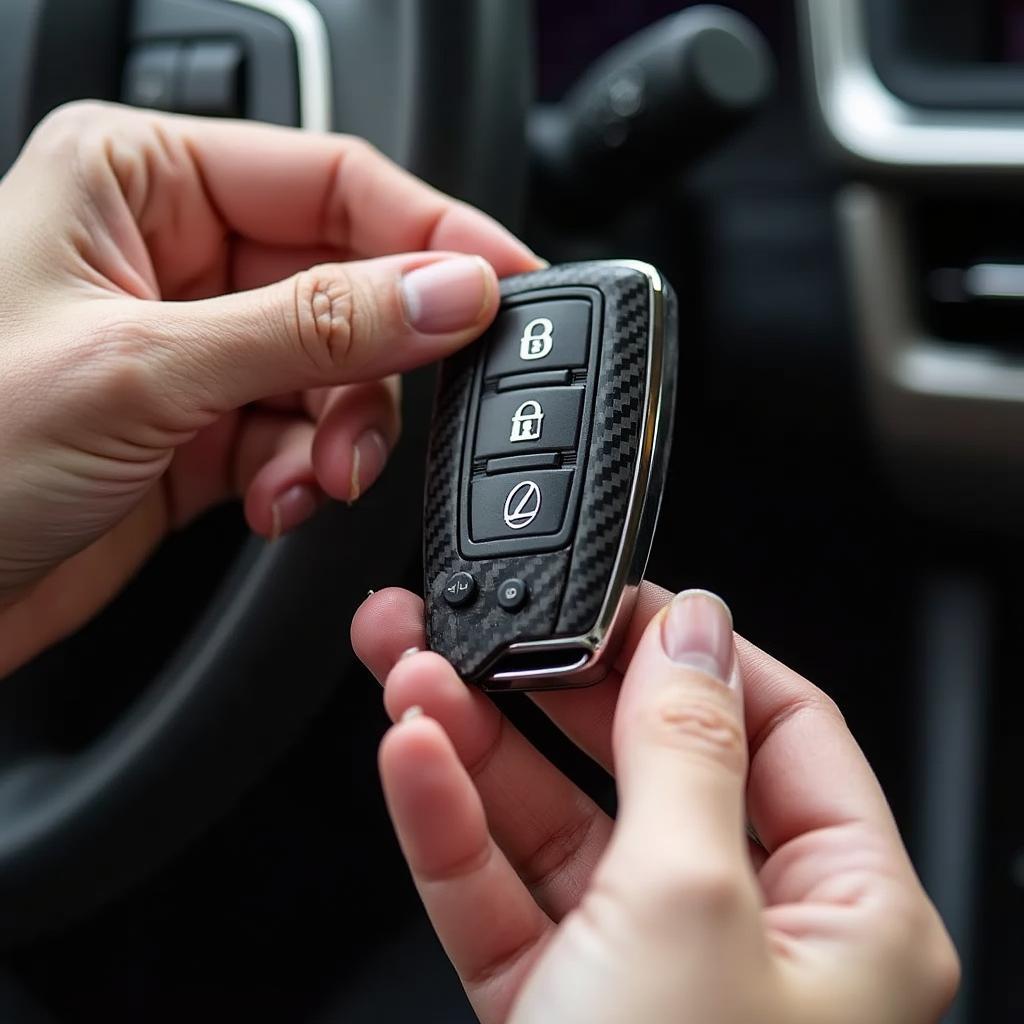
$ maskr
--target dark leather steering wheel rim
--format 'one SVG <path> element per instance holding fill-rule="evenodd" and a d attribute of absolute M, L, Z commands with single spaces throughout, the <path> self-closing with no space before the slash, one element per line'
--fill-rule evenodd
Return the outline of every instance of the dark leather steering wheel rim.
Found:
<path fill-rule="evenodd" d="M 370 580 L 375 586 L 404 575 L 419 559 L 419 505 L 409 501 L 410 489 L 422 494 L 424 440 L 434 373 L 423 370 L 405 380 L 403 440 L 374 492 L 374 499 L 409 509 L 409 524 L 398 536 L 383 536 L 373 508 L 330 505 L 303 528 L 272 545 L 250 539 L 201 618 L 162 672 L 94 743 L 70 756 L 40 747 L 9 754 L 0 767 L 0 944 L 14 945 L 92 910 L 144 877 L 221 815 L 285 748 L 355 665 L 346 627 Z M 520 215 L 525 182 L 525 116 L 531 75 L 529 5 L 496 0 L 449 0 L 415 3 L 393 0 L 317 1 L 333 50 L 334 128 L 367 136 L 405 166 L 444 190 L 483 207 L 514 227 Z M 391 85 L 390 93 L 356 101 L 368 80 Z M 361 50 L 361 33 L 371 33 L 375 45 Z"/>

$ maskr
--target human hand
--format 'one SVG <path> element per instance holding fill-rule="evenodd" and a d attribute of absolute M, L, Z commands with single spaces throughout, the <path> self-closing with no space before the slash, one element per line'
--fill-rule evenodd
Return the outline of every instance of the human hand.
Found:
<path fill-rule="evenodd" d="M 385 686 L 385 705 L 394 722 L 380 749 L 381 774 L 394 825 L 427 910 L 482 1022 L 577 1024 L 933 1024 L 950 1003 L 959 979 L 955 952 L 907 857 L 882 791 L 832 701 L 804 679 L 732 633 L 728 611 L 717 599 L 696 591 L 677 598 L 646 584 L 615 672 L 590 690 L 534 695 L 538 704 L 571 739 L 617 777 L 620 810 L 614 822 L 533 748 L 480 691 L 466 687 L 438 654 L 402 652 L 424 646 L 422 602 L 396 589 L 375 594 L 359 609 L 351 630 L 356 651 Z M 747 841 L 748 816 L 764 847 Z"/>
<path fill-rule="evenodd" d="M 261 535 L 274 538 L 309 517 L 325 495 L 351 501 L 374 483 L 399 432 L 398 372 L 442 358 L 480 334 L 497 312 L 499 275 L 536 269 L 538 260 L 494 221 L 417 181 L 359 140 L 256 125 L 167 116 L 110 105 L 81 103 L 62 108 L 39 125 L 0 189 L 0 675 L 79 624 L 112 597 L 166 532 L 229 497 L 243 495 L 248 523 Z"/>

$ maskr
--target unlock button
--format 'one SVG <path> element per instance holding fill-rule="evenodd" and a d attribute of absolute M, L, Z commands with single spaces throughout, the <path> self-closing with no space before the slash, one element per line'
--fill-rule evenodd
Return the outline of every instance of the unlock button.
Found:
<path fill-rule="evenodd" d="M 547 370 L 586 367 L 590 331 L 591 303 L 584 299 L 562 299 L 526 303 L 507 308 L 499 314 L 486 337 L 490 347 L 484 376 L 491 378 Z"/>

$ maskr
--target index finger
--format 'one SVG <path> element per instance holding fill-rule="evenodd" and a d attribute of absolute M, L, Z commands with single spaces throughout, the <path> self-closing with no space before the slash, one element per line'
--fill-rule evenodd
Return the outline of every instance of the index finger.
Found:
<path fill-rule="evenodd" d="M 327 246 L 365 257 L 434 249 L 475 253 L 489 261 L 500 276 L 536 269 L 541 264 L 534 254 L 496 221 L 475 209 L 445 195 L 411 175 L 361 139 L 342 135 L 321 135 L 275 126 L 180 117 L 173 119 L 187 145 L 212 203 L 231 230 L 258 243 L 289 246 Z"/>

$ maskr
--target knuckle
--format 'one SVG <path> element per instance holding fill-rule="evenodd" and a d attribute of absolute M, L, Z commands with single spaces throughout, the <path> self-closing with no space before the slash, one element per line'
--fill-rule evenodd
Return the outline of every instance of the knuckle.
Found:
<path fill-rule="evenodd" d="M 155 386 L 156 369 L 152 351 L 158 344 L 149 327 L 132 318 L 107 319 L 86 330 L 79 343 L 71 347 L 72 365 L 77 366 L 79 378 L 85 377 L 94 391 L 106 401 L 119 405 L 150 401 L 161 389 Z"/>
<path fill-rule="evenodd" d="M 590 806 L 550 833 L 544 840 L 524 861 L 521 873 L 526 885 L 533 890 L 545 887 L 555 878 L 571 869 L 586 848 L 589 839 L 600 819 L 600 813 L 596 806 Z"/>
<path fill-rule="evenodd" d="M 80 129 L 110 115 L 111 106 L 100 101 L 89 99 L 76 99 L 57 106 L 42 119 L 37 130 L 41 134 Z"/>
<path fill-rule="evenodd" d="M 117 105 L 93 100 L 76 100 L 58 107 L 47 115 L 35 128 L 24 150 L 24 159 L 37 165 L 45 164 L 56 168 L 70 187 L 87 196 L 96 196 L 110 187 L 109 170 L 115 160 L 115 140 L 131 134 L 126 132 L 127 122 L 139 113 Z M 121 146 L 120 151 L 131 151 L 131 146 Z"/>
<path fill-rule="evenodd" d="M 651 731 L 656 742 L 708 760 L 718 766 L 740 775 L 745 772 L 747 755 L 745 737 L 737 715 L 717 702 L 674 690 L 667 693 L 654 706 L 651 713 Z"/>
<path fill-rule="evenodd" d="M 99 125 L 107 125 L 116 107 L 96 100 L 74 100 L 58 106 L 41 120 L 33 132 L 30 143 L 31 149 L 55 156 L 64 156 L 79 149 L 84 136 L 91 132 Z"/>
<path fill-rule="evenodd" d="M 340 142 L 348 157 L 359 157 L 363 158 L 372 157 L 380 154 L 380 150 L 366 139 L 360 136 L 349 134 L 342 134 L 340 137 Z"/>
<path fill-rule="evenodd" d="M 294 310 L 292 327 L 295 341 L 302 353 L 311 361 L 318 372 L 330 372 L 350 363 L 355 353 L 359 339 L 366 334 L 365 314 L 356 299 L 354 283 L 348 274 L 336 268 L 315 267 L 297 274 L 293 281 Z"/>
<path fill-rule="evenodd" d="M 816 704 L 820 712 L 833 716 L 838 721 L 845 726 L 845 717 L 838 703 L 829 695 L 823 691 L 819 690 L 814 696 L 812 703 Z"/>

